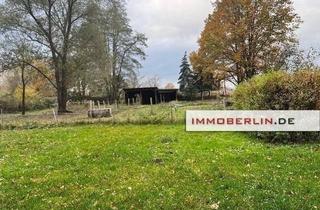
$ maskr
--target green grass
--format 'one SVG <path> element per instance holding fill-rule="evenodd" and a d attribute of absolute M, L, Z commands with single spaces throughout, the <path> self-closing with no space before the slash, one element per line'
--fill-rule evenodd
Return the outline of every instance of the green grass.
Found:
<path fill-rule="evenodd" d="M 10 131 L 0 131 L 0 209 L 143 209 L 213 209 L 219 205 L 219 209 L 313 209 L 320 208 L 320 144 L 298 145 L 272 145 L 259 142 L 241 133 L 186 133 L 182 125 L 116 125 L 91 125 L 40 130 Z"/>

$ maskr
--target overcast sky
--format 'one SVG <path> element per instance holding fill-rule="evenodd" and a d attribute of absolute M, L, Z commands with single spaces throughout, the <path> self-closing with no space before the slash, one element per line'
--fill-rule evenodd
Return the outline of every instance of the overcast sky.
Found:
<path fill-rule="evenodd" d="M 149 47 L 147 50 L 148 57 L 143 63 L 144 68 L 140 70 L 141 75 L 151 76 L 158 75 L 161 79 L 162 85 L 171 82 L 176 83 L 178 77 L 180 61 L 185 51 L 191 52 L 193 50 L 197 49 L 197 41 L 204 26 L 204 21 L 208 15 L 212 10 L 211 0 L 128 0 L 128 12 L 131 23 L 134 29 L 145 34 L 149 39 L 148 43 Z M 302 47 L 305 48 L 315 47 L 316 49 L 320 49 L 320 0 L 294 0 L 296 10 L 304 22 L 297 33 Z"/>

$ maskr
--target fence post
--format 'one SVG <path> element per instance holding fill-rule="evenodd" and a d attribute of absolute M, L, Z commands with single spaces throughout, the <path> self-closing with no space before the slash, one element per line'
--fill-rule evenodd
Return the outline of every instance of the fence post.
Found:
<path fill-rule="evenodd" d="M 93 107 L 92 100 L 90 100 L 89 103 L 89 117 L 92 117 Z"/>
<path fill-rule="evenodd" d="M 3 109 L 0 110 L 0 114 L 1 122 L 0 127 L 2 130 L 3 124 Z"/>
<path fill-rule="evenodd" d="M 53 113 L 53 115 L 55 122 L 57 122 L 57 118 L 56 113 L 54 109 L 52 109 Z"/>
<path fill-rule="evenodd" d="M 94 106 L 93 108 L 93 102 L 94 101 L 90 100 L 90 110 L 93 110 Z"/>
<path fill-rule="evenodd" d="M 150 101 L 151 113 L 153 116 L 153 99 L 154 98 L 150 97 Z"/>
<path fill-rule="evenodd" d="M 172 105 L 170 115 L 171 121 L 172 123 L 176 121 L 176 115 L 175 117 L 176 112 L 176 108 L 177 107 L 173 106 Z"/>

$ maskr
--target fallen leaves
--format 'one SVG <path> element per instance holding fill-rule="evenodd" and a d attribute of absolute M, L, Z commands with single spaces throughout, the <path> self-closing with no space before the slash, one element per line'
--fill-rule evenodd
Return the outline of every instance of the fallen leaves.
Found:
<path fill-rule="evenodd" d="M 216 202 L 218 203 L 214 203 L 210 205 L 210 209 L 215 210 L 219 209 L 220 202 Z"/>

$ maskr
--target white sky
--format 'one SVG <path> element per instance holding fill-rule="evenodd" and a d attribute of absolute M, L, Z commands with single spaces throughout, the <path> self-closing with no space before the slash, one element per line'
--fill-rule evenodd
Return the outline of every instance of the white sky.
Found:
<path fill-rule="evenodd" d="M 160 76 L 163 84 L 170 82 L 177 83 L 180 61 L 185 51 L 191 51 L 197 49 L 197 40 L 204 26 L 204 21 L 208 15 L 212 11 L 211 0 L 128 0 L 128 14 L 134 29 L 147 35 L 149 47 L 147 51 L 148 56 L 146 61 L 142 62 L 144 66 L 140 74 L 149 76 L 156 75 Z M 320 50 L 320 0 L 294 0 L 295 8 L 297 12 L 301 17 L 304 22 L 297 33 L 302 47 L 307 48 L 313 47 Z"/>

